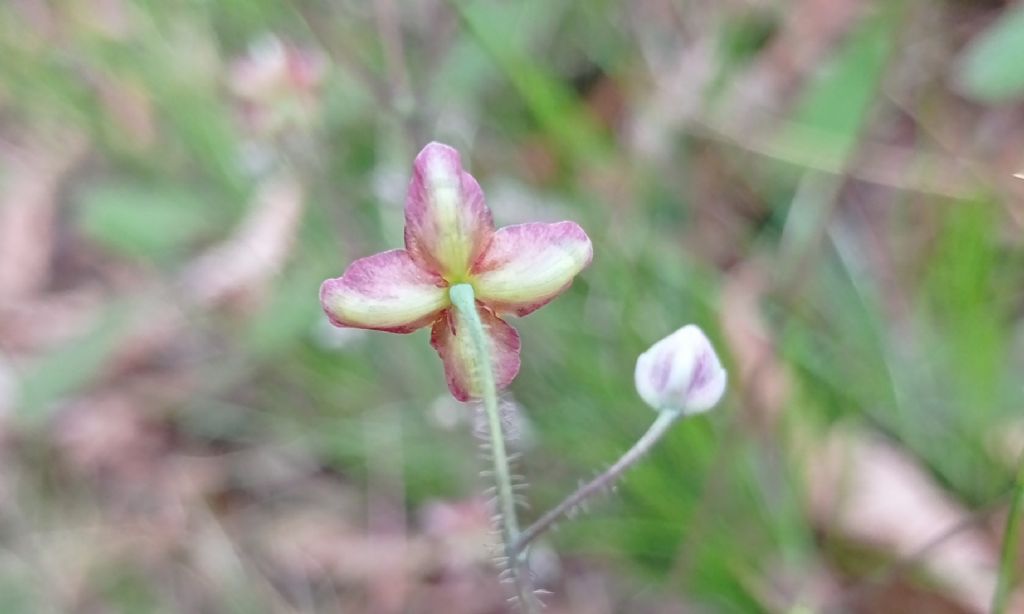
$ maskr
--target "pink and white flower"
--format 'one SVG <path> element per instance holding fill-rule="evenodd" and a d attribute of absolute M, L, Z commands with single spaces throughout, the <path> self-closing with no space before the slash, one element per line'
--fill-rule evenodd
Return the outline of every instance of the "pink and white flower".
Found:
<path fill-rule="evenodd" d="M 547 304 L 571 285 L 573 279 L 592 259 L 592 244 L 585 232 L 575 222 L 527 223 L 495 229 L 480 186 L 462 167 L 458 151 L 446 145 L 431 142 L 416 156 L 405 207 L 405 248 L 383 252 L 353 261 L 341 277 L 325 280 L 319 293 L 322 306 L 333 325 L 407 334 L 427 325 L 432 327 L 430 342 L 443 360 L 449 390 L 460 402 L 480 397 L 476 354 L 459 312 L 452 308 L 448 289 L 455 284 L 471 284 L 477 300 L 477 309 L 489 340 L 495 380 L 499 388 L 509 385 L 520 369 L 520 340 L 517 332 L 501 316 L 508 314 L 524 316 Z"/>
<path fill-rule="evenodd" d="M 723 396 L 727 381 L 727 374 L 707 336 L 698 326 L 690 324 L 683 327 L 656 343 L 638 358 L 635 371 L 635 383 L 638 393 L 645 402 L 656 410 L 681 412 L 686 415 L 704 412 L 715 406 Z"/>

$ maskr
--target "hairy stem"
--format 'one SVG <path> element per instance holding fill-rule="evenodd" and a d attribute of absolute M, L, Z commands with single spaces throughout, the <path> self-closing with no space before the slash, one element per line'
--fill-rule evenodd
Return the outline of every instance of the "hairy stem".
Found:
<path fill-rule="evenodd" d="M 516 591 L 516 596 L 523 610 L 529 614 L 536 610 L 536 603 L 526 570 L 513 547 L 519 537 L 519 532 L 509 464 L 498 405 L 498 399 L 488 341 L 482 322 L 477 311 L 473 288 L 468 284 L 459 284 L 451 287 L 449 292 L 452 303 L 461 315 L 468 329 L 478 362 L 477 376 L 483 397 L 483 402 L 487 417 L 494 477 L 496 484 L 502 539 L 509 572 Z"/>
<path fill-rule="evenodd" d="M 1017 547 L 1019 543 L 1020 523 L 1021 517 L 1024 513 L 1024 458 L 1022 458 L 1018 471 L 1015 482 L 1004 534 L 997 584 L 992 604 L 991 613 L 996 614 L 1005 614 L 1014 581 Z"/>
<path fill-rule="evenodd" d="M 528 527 L 520 534 L 512 549 L 513 553 L 517 555 L 523 551 L 527 545 L 550 528 L 557 520 L 571 511 L 590 497 L 609 488 L 619 479 L 621 475 L 653 448 L 678 418 L 682 417 L 682 412 L 662 410 L 647 431 L 615 464 L 588 483 L 582 486 Z"/>

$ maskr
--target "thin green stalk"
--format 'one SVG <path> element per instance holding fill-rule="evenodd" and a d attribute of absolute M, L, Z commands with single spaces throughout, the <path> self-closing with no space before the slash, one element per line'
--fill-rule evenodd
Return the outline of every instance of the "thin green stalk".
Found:
<path fill-rule="evenodd" d="M 1024 458 L 1022 458 L 1017 474 L 1005 529 L 996 589 L 993 599 L 991 613 L 996 614 L 1005 614 L 1015 577 L 1015 564 L 1020 531 L 1021 517 L 1024 512 Z"/>
<path fill-rule="evenodd" d="M 582 486 L 528 527 L 513 544 L 512 552 L 520 553 L 536 538 L 551 528 L 557 520 L 570 512 L 596 493 L 605 491 L 617 482 L 624 472 L 645 456 L 683 414 L 677 411 L 663 410 L 659 414 L 646 433 L 614 464 L 591 481 Z"/>
<path fill-rule="evenodd" d="M 498 405 L 498 399 L 490 353 L 489 343 L 476 307 L 474 291 L 470 284 L 458 284 L 451 287 L 449 292 L 452 303 L 461 315 L 463 321 L 467 326 L 477 357 L 479 383 L 487 416 L 494 476 L 496 483 L 502 539 L 509 572 L 516 591 L 516 595 L 523 610 L 529 614 L 535 612 L 535 599 L 527 573 L 513 549 L 519 534 L 519 530 L 508 459 Z"/>

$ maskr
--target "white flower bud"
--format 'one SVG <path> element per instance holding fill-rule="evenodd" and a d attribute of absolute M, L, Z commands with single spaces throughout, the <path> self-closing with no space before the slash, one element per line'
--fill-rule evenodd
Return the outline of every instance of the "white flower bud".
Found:
<path fill-rule="evenodd" d="M 703 331 L 695 325 L 687 325 L 656 343 L 638 358 L 635 373 L 635 382 L 638 393 L 647 404 L 660 411 L 679 411 L 686 415 L 707 411 L 719 402 L 725 391 L 727 376 L 713 347 Z"/>

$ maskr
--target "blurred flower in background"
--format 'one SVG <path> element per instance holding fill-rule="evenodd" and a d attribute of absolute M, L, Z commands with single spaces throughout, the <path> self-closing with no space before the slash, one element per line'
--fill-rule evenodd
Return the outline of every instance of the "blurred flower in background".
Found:
<path fill-rule="evenodd" d="M 250 45 L 246 55 L 234 60 L 229 67 L 227 81 L 230 91 L 241 103 L 242 118 L 247 129 L 257 136 L 267 138 L 292 130 L 306 130 L 311 129 L 319 114 L 321 105 L 320 94 L 328 66 L 326 58 L 315 49 L 291 44 L 272 34 L 265 34 Z"/>

